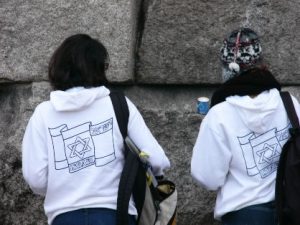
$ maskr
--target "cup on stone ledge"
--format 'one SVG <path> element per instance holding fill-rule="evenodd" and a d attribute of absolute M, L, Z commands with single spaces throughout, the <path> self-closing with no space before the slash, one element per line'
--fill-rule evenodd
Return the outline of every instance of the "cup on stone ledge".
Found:
<path fill-rule="evenodd" d="M 209 109 L 209 98 L 205 97 L 199 97 L 197 100 L 197 111 L 199 114 L 206 115 Z"/>

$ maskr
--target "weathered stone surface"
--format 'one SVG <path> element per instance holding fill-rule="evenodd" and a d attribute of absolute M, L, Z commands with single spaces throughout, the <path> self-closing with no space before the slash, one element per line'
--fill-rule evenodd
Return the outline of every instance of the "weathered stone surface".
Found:
<path fill-rule="evenodd" d="M 31 85 L 23 85 L 19 87 L 15 85 L 6 86 L 2 85 L 0 87 L 0 138 L 1 142 L 0 151 L 0 220 L 1 224 L 6 225 L 16 224 L 27 225 L 40 225 L 45 224 L 45 217 L 43 211 L 42 202 L 40 198 L 33 196 L 27 185 L 25 183 L 22 177 L 21 166 L 21 145 L 26 123 L 33 110 L 33 107 L 28 100 L 32 97 Z"/>
<path fill-rule="evenodd" d="M 298 0 L 283 1 L 277 0 L 247 0 L 236 1 L 232 4 L 224 1 L 210 0 L 158 0 L 118 1 L 90 0 L 84 1 L 50 0 L 36 1 L 0 0 L 0 83 L 11 82 L 13 84 L 0 84 L 0 225 L 47 225 L 46 218 L 43 211 L 43 199 L 32 194 L 28 186 L 23 180 L 21 170 L 21 142 L 27 122 L 37 104 L 49 98 L 50 87 L 48 82 L 39 82 L 47 79 L 47 66 L 50 56 L 56 48 L 67 36 L 81 32 L 87 33 L 103 42 L 110 54 L 111 66 L 107 76 L 111 82 L 126 82 L 134 80 L 139 86 L 112 87 L 124 90 L 128 97 L 137 105 L 150 129 L 163 147 L 171 161 L 173 167 L 165 174 L 176 183 L 179 193 L 178 216 L 178 225 L 215 225 L 220 223 L 213 221 L 213 209 L 216 193 L 206 191 L 198 186 L 190 177 L 190 161 L 193 147 L 203 117 L 196 113 L 197 98 L 201 96 L 210 96 L 214 88 L 184 84 L 216 84 L 220 82 L 220 67 L 218 53 L 223 39 L 228 32 L 243 25 L 251 27 L 260 34 L 265 58 L 277 78 L 282 82 L 293 86 L 284 88 L 292 93 L 300 100 L 299 78 L 300 52 L 299 5 Z M 141 17 L 137 16 L 141 2 L 144 13 Z M 136 43 L 136 33 L 140 34 L 140 42 Z M 139 60 L 135 69 L 135 56 Z M 138 43 L 138 55 L 134 54 Z M 181 84 L 173 87 L 167 84 Z M 140 30 L 135 30 L 138 23 Z M 144 84 L 160 84 L 141 86 Z"/>
<path fill-rule="evenodd" d="M 33 0 L 28 1 L 6 0 L 2 0 L 0 4 L 0 82 L 15 81 L 38 81 L 47 79 L 47 68 L 49 59 L 53 52 L 64 39 L 69 36 L 78 33 L 86 33 L 100 40 L 107 48 L 109 52 L 111 61 L 108 75 L 109 81 L 120 82 L 128 81 L 133 79 L 133 74 L 135 43 L 135 33 L 138 1 L 98 0 L 77 1 L 59 0 L 45 0 L 41 1 Z"/>
<path fill-rule="evenodd" d="M 197 97 L 202 96 L 210 96 L 212 90 L 194 87 L 178 87 L 148 88 L 144 87 L 142 88 L 131 88 L 125 91 L 130 98 L 139 108 L 146 122 L 152 131 L 165 150 L 171 162 L 172 169 L 165 174 L 177 184 L 178 192 L 178 225 L 211 225 L 215 224 L 212 217 L 215 194 L 212 192 L 208 192 L 198 186 L 192 179 L 190 172 L 190 164 L 192 149 L 196 139 L 201 121 L 203 117 L 196 113 L 196 109 Z"/>
<path fill-rule="evenodd" d="M 145 22 L 143 34 L 138 52 L 139 60 L 137 67 L 137 81 L 141 83 L 178 84 L 193 84 L 197 83 L 208 84 L 220 82 L 220 64 L 218 56 L 223 39 L 230 31 L 242 26 L 250 27 L 260 34 L 265 58 L 271 69 L 281 82 L 292 84 L 300 84 L 300 44 L 299 40 L 300 32 L 300 18 L 299 14 L 300 6 L 297 0 L 288 1 L 274 0 L 254 0 L 250 1 L 244 0 L 232 3 L 225 1 L 189 0 L 185 1 L 177 0 L 145 1 Z"/>

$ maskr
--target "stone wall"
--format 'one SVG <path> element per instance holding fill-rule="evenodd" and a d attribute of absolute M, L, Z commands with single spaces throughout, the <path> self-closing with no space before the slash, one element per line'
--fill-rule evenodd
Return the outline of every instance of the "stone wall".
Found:
<path fill-rule="evenodd" d="M 178 225 L 206 225 L 217 224 L 212 218 L 215 193 L 205 191 L 194 183 L 190 175 L 190 160 L 193 146 L 203 117 L 196 113 L 196 99 L 200 96 L 210 96 L 220 82 L 220 67 L 218 57 L 219 49 L 223 39 L 230 30 L 246 25 L 257 31 L 261 38 L 265 58 L 277 79 L 284 84 L 287 89 L 300 99 L 300 67 L 299 15 L 300 7 L 298 0 L 235 0 L 231 1 L 205 0 L 111 0 L 107 1 L 101 0 L 72 1 L 68 0 L 22 0 L 0 0 L 0 141 L 0 225 L 43 225 L 47 223 L 43 211 L 43 199 L 32 194 L 22 178 L 21 169 L 21 142 L 26 124 L 36 105 L 49 97 L 50 88 L 47 78 L 47 63 L 54 49 L 69 35 L 81 32 L 86 33 L 102 41 L 109 51 L 111 64 L 108 75 L 112 88 L 122 89 L 139 108 L 151 130 L 164 148 L 171 161 L 173 169 L 166 174 L 177 183 L 179 194 Z"/>

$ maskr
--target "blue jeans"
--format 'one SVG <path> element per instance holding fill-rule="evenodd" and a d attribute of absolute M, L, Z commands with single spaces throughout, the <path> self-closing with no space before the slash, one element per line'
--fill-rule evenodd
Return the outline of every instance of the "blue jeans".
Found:
<path fill-rule="evenodd" d="M 254 205 L 235 211 L 228 213 L 222 217 L 222 225 L 276 225 L 278 224 L 276 218 L 275 207 L 274 202 L 270 202 L 268 203 Z"/>
<path fill-rule="evenodd" d="M 115 225 L 116 223 L 116 210 L 109 209 L 103 208 L 88 208 L 84 209 L 81 209 L 64 213 L 61 214 L 56 217 L 52 223 L 52 225 Z M 136 221 L 134 216 L 130 215 L 129 216 L 129 225 L 136 225 Z"/>

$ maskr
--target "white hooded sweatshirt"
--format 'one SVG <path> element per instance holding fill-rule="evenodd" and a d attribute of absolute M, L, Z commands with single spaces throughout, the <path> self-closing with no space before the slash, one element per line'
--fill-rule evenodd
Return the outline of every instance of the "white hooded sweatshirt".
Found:
<path fill-rule="evenodd" d="M 278 162 L 282 147 L 289 137 L 288 129 L 290 125 L 279 91 L 275 89 L 263 92 L 254 98 L 247 96 L 233 96 L 226 98 L 226 101 L 216 105 L 212 108 L 203 120 L 201 124 L 199 133 L 193 151 L 191 166 L 191 174 L 198 183 L 209 190 L 218 190 L 215 210 L 215 218 L 219 219 L 225 214 L 251 205 L 269 202 L 275 199 L 275 179 Z M 293 96 L 293 100 L 298 116 L 300 116 L 299 107 L 297 100 Z"/>
<path fill-rule="evenodd" d="M 23 173 L 25 179 L 35 193 L 45 196 L 44 208 L 50 225 L 56 216 L 62 213 L 82 208 L 105 208 L 116 209 L 118 186 L 124 163 L 124 154 L 123 141 L 109 95 L 110 92 L 105 86 L 87 89 L 83 88 L 75 88 L 65 91 L 57 91 L 51 92 L 50 101 L 44 102 L 37 106 L 27 126 L 22 145 Z M 164 169 L 170 167 L 170 163 L 163 150 L 150 132 L 138 110 L 128 98 L 127 100 L 130 114 L 128 125 L 128 135 L 140 149 L 149 154 L 149 158 L 155 175 L 161 175 Z M 133 201 L 131 199 L 129 207 L 129 214 L 133 215 L 137 214 Z"/>

